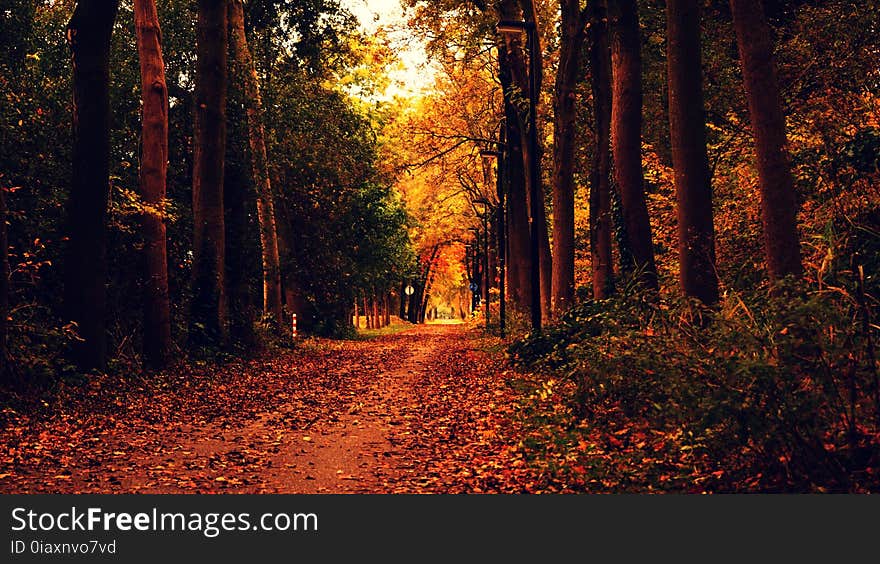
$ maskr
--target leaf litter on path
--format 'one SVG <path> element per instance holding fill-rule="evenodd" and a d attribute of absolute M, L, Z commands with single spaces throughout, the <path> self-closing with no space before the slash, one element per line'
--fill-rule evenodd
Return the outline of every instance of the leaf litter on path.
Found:
<path fill-rule="evenodd" d="M 217 365 L 179 366 L 176 370 L 127 381 L 105 376 L 80 388 L 68 388 L 51 409 L 3 413 L 0 448 L 0 493 L 167 493 L 182 492 L 264 493 L 347 492 L 394 493 L 525 492 L 535 480 L 515 449 L 510 413 L 514 393 L 506 380 L 502 358 L 484 351 L 482 337 L 462 326 L 417 326 L 407 331 L 369 340 L 345 341 L 309 340 L 294 350 L 273 351 L 256 359 Z"/>

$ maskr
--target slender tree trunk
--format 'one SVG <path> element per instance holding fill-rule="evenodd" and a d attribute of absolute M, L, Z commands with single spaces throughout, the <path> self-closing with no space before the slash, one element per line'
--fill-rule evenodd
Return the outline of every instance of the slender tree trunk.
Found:
<path fill-rule="evenodd" d="M 552 272 L 553 268 L 552 257 L 550 247 L 549 230 L 544 202 L 544 191 L 543 184 L 539 190 L 540 203 L 535 210 L 538 211 L 537 230 L 539 253 L 540 300 L 542 320 L 549 320 L 551 316 L 552 290 Z"/>
<path fill-rule="evenodd" d="M 227 31 L 226 2 L 222 0 L 198 0 L 198 11 L 195 86 L 195 106 L 193 192 L 194 239 L 193 250 L 193 293 L 190 324 L 190 338 L 193 344 L 221 344 L 226 336 L 225 235 L 223 193 L 224 160 L 226 137 Z"/>
<path fill-rule="evenodd" d="M 643 183 L 643 171 L 641 157 L 642 95 L 641 66 L 638 8 L 636 0 L 608 0 L 611 44 L 612 76 L 612 110 L 611 137 L 613 157 L 614 178 L 620 192 L 622 212 L 628 241 L 628 250 L 632 255 L 632 261 L 642 283 L 649 288 L 658 288 L 658 283 L 653 249 L 651 229 Z"/>
<path fill-rule="evenodd" d="M 399 295 L 400 296 L 399 313 L 399 317 L 402 321 L 406 319 L 406 305 L 407 297 L 405 291 L 408 283 L 405 280 L 401 283 Z"/>
<path fill-rule="evenodd" d="M 142 142 L 139 185 L 141 197 L 148 208 L 141 218 L 141 228 L 144 240 L 145 285 L 144 308 L 144 360 L 150 366 L 160 368 L 166 365 L 170 357 L 172 343 L 166 245 L 166 231 L 164 216 L 168 154 L 168 94 L 161 45 L 161 32 L 154 0 L 134 0 L 134 16 L 141 71 L 142 103 Z"/>
<path fill-rule="evenodd" d="M 591 172 L 591 185 L 589 205 L 593 295 L 594 299 L 604 299 L 610 296 L 613 290 L 612 227 L 613 222 L 611 212 L 611 164 L 610 127 L 612 108 L 611 66 L 606 17 L 605 2 L 601 0 L 591 2 L 590 56 L 591 82 L 595 122 L 593 168 Z"/>
<path fill-rule="evenodd" d="M 526 136 L 523 142 L 525 166 L 528 172 L 526 176 L 529 199 L 528 204 L 532 220 L 533 236 L 536 240 L 532 244 L 538 247 L 531 252 L 537 255 L 538 273 L 531 272 L 531 281 L 533 294 L 537 284 L 539 291 L 532 299 L 533 303 L 537 297 L 540 308 L 540 320 L 533 314 L 532 325 L 540 331 L 542 321 L 550 318 L 551 313 L 552 283 L 552 260 L 545 203 L 545 192 L 541 167 L 543 148 L 540 141 L 537 106 L 540 100 L 543 78 L 542 48 L 540 42 L 540 30 L 535 3 L 530 0 L 519 0 L 522 10 L 524 20 L 535 28 L 531 38 L 534 43 L 529 49 L 529 63 L 527 73 L 522 73 L 520 65 L 512 65 L 514 81 L 520 88 L 522 93 L 529 101 L 529 126 L 521 129 Z M 536 195 L 536 202 L 531 202 L 532 194 Z M 531 88 L 533 98 L 528 97 Z"/>
<path fill-rule="evenodd" d="M 428 302 L 430 298 L 430 292 L 433 282 L 433 278 L 434 274 L 430 269 L 430 264 L 427 278 L 425 283 L 422 297 L 422 301 L 418 317 L 419 323 L 423 323 L 426 317 Z"/>
<path fill-rule="evenodd" d="M 362 299 L 365 321 L 365 325 L 366 329 L 371 329 L 373 328 L 371 315 L 367 297 L 365 292 Z"/>
<path fill-rule="evenodd" d="M 422 290 L 422 286 L 419 282 L 414 285 L 414 293 L 409 298 L 408 305 L 407 318 L 410 323 L 418 323 L 418 306 Z"/>
<path fill-rule="evenodd" d="M 421 269 L 417 282 L 414 286 L 415 290 L 411 297 L 409 305 L 409 314 L 410 322 L 415 323 L 421 323 L 423 322 L 433 276 L 432 270 L 432 266 L 441 248 L 439 244 L 435 244 L 432 248 L 427 260 L 420 259 Z"/>
<path fill-rule="evenodd" d="M 508 251 L 507 244 L 506 209 L 507 205 L 505 188 L 507 180 L 507 160 L 503 154 L 499 155 L 496 179 L 496 193 L 499 204 L 496 210 L 496 240 L 498 275 L 499 301 L 499 333 L 501 337 L 505 337 L 507 329 L 507 270 Z M 506 131 L 501 130 L 499 142 L 506 143 Z"/>
<path fill-rule="evenodd" d="M 777 280 L 788 275 L 800 276 L 803 271 L 797 227 L 797 204 L 790 164 L 784 118 L 773 56 L 773 47 L 771 35 L 761 0 L 730 0 L 745 87 L 748 98 L 752 129 L 754 133 L 761 198 L 761 206 L 766 258 L 770 279 Z"/>
<path fill-rule="evenodd" d="M 69 240 L 66 254 L 65 291 L 65 306 L 67 317 L 75 323 L 80 340 L 74 346 L 72 353 L 74 362 L 83 370 L 103 368 L 106 364 L 106 230 L 109 187 L 110 128 L 109 65 L 112 32 L 118 8 L 118 0 L 79 0 L 67 28 L 67 38 L 71 51 L 73 71 L 73 172 L 70 195 L 67 203 Z"/>
<path fill-rule="evenodd" d="M 245 33 L 243 5 L 241 0 L 229 0 L 228 13 L 230 32 L 230 41 L 236 62 L 244 79 L 245 106 L 246 110 L 254 181 L 257 189 L 257 210 L 262 251 L 263 285 L 263 305 L 264 315 L 271 314 L 278 325 L 282 322 L 282 297 L 279 247 L 274 208 L 274 198 L 271 185 L 265 139 L 263 110 L 258 78 Z"/>
<path fill-rule="evenodd" d="M 386 292 L 384 300 L 384 322 L 386 326 L 390 325 L 391 321 L 391 292 Z"/>
<path fill-rule="evenodd" d="M 555 112 L 554 130 L 553 209 L 553 226 L 552 311 L 554 316 L 558 316 L 572 305 L 574 297 L 574 239 L 575 235 L 574 206 L 574 167 L 576 123 L 576 89 L 583 48 L 586 36 L 585 23 L 578 0 L 560 0 L 561 14 L 560 28 L 561 32 L 559 62 L 556 76 L 554 106 Z"/>
<path fill-rule="evenodd" d="M 374 294 L 374 308 L 376 315 L 377 320 L 378 328 L 382 328 L 385 326 L 384 321 L 383 301 L 381 294 Z"/>
<path fill-rule="evenodd" d="M 294 234 L 292 228 L 294 220 L 283 198 L 279 198 L 275 203 L 275 210 L 277 238 L 279 247 L 279 258 L 286 267 L 281 269 L 283 292 L 286 307 L 290 314 L 297 314 L 298 328 L 300 332 L 309 330 L 313 323 L 311 316 L 306 314 L 310 311 L 296 274 L 290 266 L 295 263 Z"/>
<path fill-rule="evenodd" d="M 702 87 L 702 73 L 700 49 L 700 17 L 698 0 L 667 0 L 667 53 L 669 96 L 669 114 L 675 188 L 677 201 L 680 269 L 680 283 L 684 295 L 697 298 L 707 305 L 718 301 L 718 282 L 715 267 L 714 232 L 711 181 L 708 162 Z"/>
<path fill-rule="evenodd" d="M 379 298 L 374 291 L 370 299 L 370 304 L 373 308 L 373 327 L 377 329 L 382 329 L 382 315 L 380 311 L 379 304 Z"/>
<path fill-rule="evenodd" d="M 360 320 L 358 302 L 357 298 L 355 298 L 354 303 L 354 327 L 359 329 L 360 325 Z"/>
<path fill-rule="evenodd" d="M 508 48 L 502 43 L 499 47 L 499 77 L 504 95 L 506 137 L 508 154 L 506 158 L 508 177 L 507 211 L 508 215 L 507 223 L 509 252 L 508 263 L 509 274 L 508 279 L 511 300 L 520 312 L 529 312 L 531 291 L 531 266 L 527 192 L 520 120 L 514 101 L 513 85 L 509 62 Z"/>
<path fill-rule="evenodd" d="M 251 238 L 249 217 L 253 214 L 250 199 L 250 177 L 246 161 L 247 149 L 246 117 L 242 105 L 243 94 L 240 80 L 230 80 L 227 95 L 227 116 L 229 125 L 224 159 L 223 194 L 225 238 L 225 277 L 229 316 L 229 345 L 240 350 L 247 350 L 257 345 L 258 341 L 254 330 L 255 308 L 250 281 L 250 272 L 259 267 L 249 248 L 249 242 Z M 234 76 L 236 69 L 230 66 L 230 71 Z"/>
<path fill-rule="evenodd" d="M 505 33 L 504 40 L 506 54 L 505 61 L 508 72 L 509 86 L 504 86 L 505 77 L 501 77 L 502 86 L 511 103 L 514 128 L 507 130 L 509 134 L 519 133 L 519 152 L 522 161 L 525 226 L 521 236 L 525 242 L 523 258 L 525 267 L 521 274 L 528 277 L 522 287 L 529 292 L 524 295 L 522 311 L 530 314 L 533 324 L 540 326 L 541 313 L 535 314 L 536 309 L 540 310 L 543 304 L 541 293 L 541 241 L 537 222 L 533 219 L 540 214 L 533 207 L 531 193 L 539 188 L 540 180 L 540 172 L 531 165 L 532 154 L 536 154 L 537 142 L 532 143 L 531 134 L 536 131 L 530 126 L 532 106 L 529 90 L 530 73 L 527 61 L 531 64 L 529 37 L 528 33 L 512 35 Z M 518 0 L 500 0 L 499 5 L 502 20 L 525 20 L 530 14 L 526 14 Z M 512 205 L 519 205 L 519 197 L 511 191 Z M 540 56 L 534 61 L 540 65 Z M 515 172 L 510 179 L 514 181 Z M 518 246 L 516 241 L 511 243 Z"/>
<path fill-rule="evenodd" d="M 498 253 L 497 226 L 496 215 L 497 209 L 493 207 L 489 215 L 488 228 L 488 236 L 489 240 L 488 245 L 488 257 L 489 287 L 497 287 L 497 277 L 498 265 L 497 261 Z"/>
<path fill-rule="evenodd" d="M 8 239 L 6 223 L 7 218 L 6 189 L 0 184 L 0 384 L 9 384 L 11 372 L 8 361 L 7 340 L 8 329 L 7 322 L 9 311 L 9 280 L 10 272 L 8 256 Z"/>

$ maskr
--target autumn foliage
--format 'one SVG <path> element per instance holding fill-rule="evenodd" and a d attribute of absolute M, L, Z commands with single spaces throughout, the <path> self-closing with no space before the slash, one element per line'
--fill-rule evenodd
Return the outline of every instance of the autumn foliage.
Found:
<path fill-rule="evenodd" d="M 521 492 L 876 492 L 880 486 L 880 366 L 878 362 L 880 279 L 880 3 L 836 0 L 594 0 L 400 1 L 401 25 L 364 28 L 340 1 L 210 0 L 44 2 L 13 0 L 0 14 L 0 411 L 3 490 L 37 491 L 33 476 L 50 475 L 45 491 L 282 491 L 283 448 L 297 443 L 309 460 L 313 425 L 359 426 L 362 409 L 391 448 L 356 455 L 372 477 L 361 482 L 354 471 L 340 473 L 344 491 Z M 405 95 L 393 79 L 413 42 L 424 48 L 426 58 Z M 229 425 L 250 430 L 235 448 L 198 451 L 188 434 L 211 431 L 226 446 Z M 297 466 L 301 488 L 327 484 Z M 454 328 L 420 327 L 427 322 L 461 323 Z M 154 458 L 172 449 L 169 465 Z"/>

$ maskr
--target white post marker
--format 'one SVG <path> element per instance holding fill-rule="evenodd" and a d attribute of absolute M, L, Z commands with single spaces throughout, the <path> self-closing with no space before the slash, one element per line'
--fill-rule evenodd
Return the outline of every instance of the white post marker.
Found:
<path fill-rule="evenodd" d="M 295 314 L 292 314 L 292 337 L 295 338 L 298 336 L 297 333 L 297 314 L 293 313 Z"/>

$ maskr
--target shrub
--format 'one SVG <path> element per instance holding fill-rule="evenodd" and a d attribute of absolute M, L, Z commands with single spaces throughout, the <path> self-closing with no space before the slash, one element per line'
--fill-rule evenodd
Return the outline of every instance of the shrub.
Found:
<path fill-rule="evenodd" d="M 508 352 L 515 363 L 538 372 L 567 378 L 572 384 L 568 399 L 571 419 L 567 426 L 581 425 L 585 430 L 622 425 L 643 426 L 675 443 L 665 454 L 688 452 L 703 488 L 715 490 L 804 491 L 862 491 L 879 487 L 880 447 L 876 354 L 877 326 L 866 322 L 872 311 L 855 279 L 847 286 L 817 288 L 787 283 L 769 293 L 764 289 L 741 295 L 728 292 L 717 310 L 709 310 L 697 304 L 633 293 L 602 301 L 587 301 L 568 312 L 557 325 L 512 344 Z"/>

